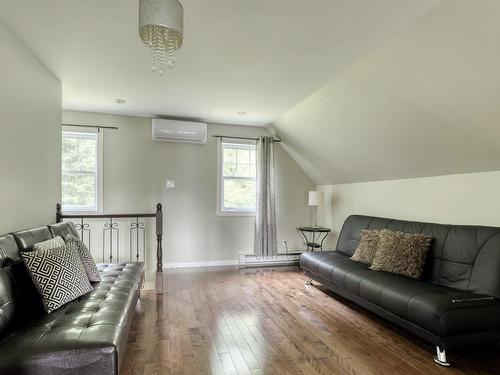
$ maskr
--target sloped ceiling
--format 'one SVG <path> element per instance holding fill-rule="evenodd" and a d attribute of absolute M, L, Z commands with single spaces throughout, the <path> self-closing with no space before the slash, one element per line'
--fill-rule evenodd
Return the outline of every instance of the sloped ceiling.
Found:
<path fill-rule="evenodd" d="M 161 78 L 151 72 L 151 56 L 138 37 L 138 0 L 0 0 L 0 15 L 25 42 L 49 70 L 63 83 L 63 109 L 139 115 L 185 117 L 214 122 L 266 125 L 321 87 L 354 62 L 381 44 L 389 37 L 436 5 L 440 0 L 181 0 L 185 16 L 185 42 L 177 57 L 176 66 Z M 114 102 L 114 98 L 124 98 L 128 103 L 120 105 Z M 247 111 L 247 116 L 238 116 L 239 111 Z"/>
<path fill-rule="evenodd" d="M 449 0 L 443 2 L 367 56 L 363 58 L 321 89 L 283 115 L 273 124 L 273 128 L 282 139 L 289 152 L 317 184 L 334 184 L 440 175 L 500 169 L 500 0 Z"/>

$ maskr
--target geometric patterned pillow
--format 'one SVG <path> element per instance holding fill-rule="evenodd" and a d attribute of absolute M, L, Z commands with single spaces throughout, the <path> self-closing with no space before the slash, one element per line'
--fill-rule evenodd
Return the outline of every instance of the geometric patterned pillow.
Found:
<path fill-rule="evenodd" d="M 66 238 L 66 247 L 69 249 L 76 250 L 80 257 L 85 269 L 88 279 L 92 282 L 100 282 L 101 280 L 99 273 L 94 260 L 84 242 L 77 237 L 73 235 L 68 235 Z"/>
<path fill-rule="evenodd" d="M 33 251 L 45 250 L 49 249 L 58 248 L 63 248 L 65 247 L 65 243 L 63 239 L 59 236 L 56 237 L 42 242 L 36 243 L 33 246 Z"/>
<path fill-rule="evenodd" d="M 79 255 L 76 251 L 68 249 L 64 247 L 58 247 L 51 249 L 41 250 L 30 252 L 21 252 L 22 258 L 27 267 L 36 286 L 40 292 L 45 310 L 50 313 L 56 310 L 65 304 L 93 290 L 88 279 Z"/>

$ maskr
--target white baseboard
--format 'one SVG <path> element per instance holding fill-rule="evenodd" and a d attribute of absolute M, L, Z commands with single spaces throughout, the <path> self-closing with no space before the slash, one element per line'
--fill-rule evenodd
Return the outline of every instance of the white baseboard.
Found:
<path fill-rule="evenodd" d="M 227 266 L 238 266 L 243 267 L 247 266 L 249 267 L 262 266 L 285 265 L 298 263 L 298 261 L 300 254 L 295 253 L 287 255 L 280 254 L 275 257 L 257 257 L 253 255 L 244 254 L 240 254 L 238 260 L 205 261 L 201 262 L 168 262 L 163 264 L 163 267 L 167 269 L 186 268 L 214 267 Z"/>
<path fill-rule="evenodd" d="M 300 254 L 295 254 L 284 255 L 286 254 L 280 254 L 276 256 L 268 257 L 258 257 L 254 255 L 249 255 L 241 254 L 239 257 L 239 267 L 254 267 L 277 266 L 295 265 L 299 263 Z"/>
<path fill-rule="evenodd" d="M 168 269 L 181 268 L 188 268 L 207 267 L 230 266 L 238 266 L 238 260 L 223 260 L 221 261 L 216 261 L 194 262 L 179 262 L 165 263 L 163 266 Z"/>

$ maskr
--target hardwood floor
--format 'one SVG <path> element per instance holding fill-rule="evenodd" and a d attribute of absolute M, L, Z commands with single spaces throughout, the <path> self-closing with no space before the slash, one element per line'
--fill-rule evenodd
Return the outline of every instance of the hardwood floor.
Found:
<path fill-rule="evenodd" d="M 309 374 L 444 374 L 500 374 L 500 345 L 491 345 L 448 353 L 452 368 L 439 367 L 432 360 L 434 349 L 414 337 L 317 285 L 304 286 L 305 277 L 295 268 L 287 268 L 238 270 L 234 268 L 221 268 L 178 270 L 169 270 L 164 273 L 164 295 L 158 297 L 152 292 L 144 292 L 138 305 L 122 367 L 121 374 Z"/>

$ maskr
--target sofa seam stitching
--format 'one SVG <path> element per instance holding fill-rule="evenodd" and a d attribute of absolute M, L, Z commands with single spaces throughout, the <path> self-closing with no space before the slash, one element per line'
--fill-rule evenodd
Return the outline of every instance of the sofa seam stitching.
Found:
<path fill-rule="evenodd" d="M 494 237 L 500 233 L 498 231 L 493 234 L 486 240 L 483 243 L 480 247 L 471 265 L 472 267 L 470 271 L 469 278 L 469 280 L 467 284 L 467 291 L 469 287 L 472 277 L 473 270 L 475 265 L 475 263 L 479 255 L 486 244 Z"/>
<path fill-rule="evenodd" d="M 391 286 L 399 284 L 401 284 L 406 283 L 403 281 L 399 281 L 386 285 L 382 286 L 382 287 L 379 293 L 378 294 L 378 303 L 380 306 L 381 295 L 385 288 Z"/>
<path fill-rule="evenodd" d="M 448 226 L 448 230 L 442 245 L 440 253 L 440 257 L 438 259 L 440 260 L 438 266 L 437 276 L 438 280 L 441 278 L 441 269 L 442 261 L 444 260 L 443 256 L 443 252 L 449 235 L 452 229 L 452 227 L 450 226 Z"/>
<path fill-rule="evenodd" d="M 359 297 L 360 290 L 360 286 L 362 281 L 372 275 L 373 274 L 369 273 L 368 274 L 362 277 L 359 281 L 357 288 L 357 294 Z M 374 272 L 376 271 L 373 271 L 368 268 L 365 270 L 369 271 Z"/>

